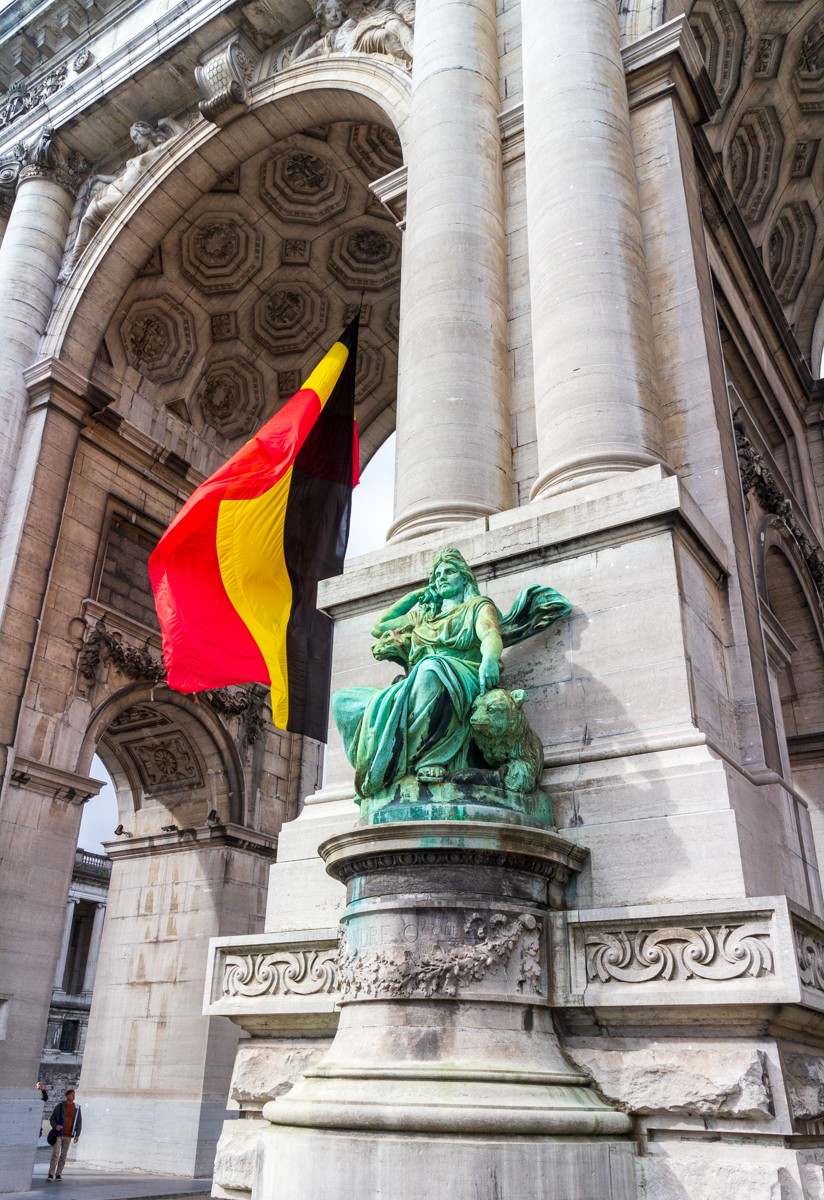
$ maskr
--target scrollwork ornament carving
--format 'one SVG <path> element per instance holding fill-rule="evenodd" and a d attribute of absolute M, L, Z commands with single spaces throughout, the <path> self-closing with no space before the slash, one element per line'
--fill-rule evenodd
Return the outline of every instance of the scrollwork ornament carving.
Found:
<path fill-rule="evenodd" d="M 773 959 L 768 938 L 760 924 L 750 923 L 735 927 L 708 928 L 668 927 L 656 930 L 593 931 L 586 938 L 586 976 L 591 982 L 638 984 L 659 980 L 668 981 L 695 978 L 710 981 L 728 981 L 747 975 L 757 978 L 773 972 Z"/>
<path fill-rule="evenodd" d="M 248 101 L 249 90 L 259 57 L 258 53 L 242 32 L 237 31 L 226 41 L 219 45 L 203 64 L 195 68 L 195 79 L 205 98 L 197 104 L 205 120 L 214 122 L 225 112 Z"/>
<path fill-rule="evenodd" d="M 227 955 L 224 963 L 223 980 L 223 996 L 259 997 L 266 995 L 297 995 L 301 996 L 334 993 L 336 985 L 335 961 L 337 952 L 333 950 L 298 950 L 244 955 Z"/>
<path fill-rule="evenodd" d="M 801 982 L 808 987 L 818 991 L 824 993 L 824 942 L 815 938 L 803 930 L 797 928 L 793 929 L 796 956 Z"/>
<path fill-rule="evenodd" d="M 499 913 L 488 917 L 476 912 L 469 915 L 463 929 L 465 940 L 461 944 L 445 947 L 437 943 L 420 948 L 400 945 L 385 946 L 378 949 L 361 948 L 353 944 L 347 926 L 342 932 L 337 961 L 338 990 L 345 999 L 378 998 L 399 999 L 413 998 L 454 997 L 462 987 L 481 980 L 493 969 L 507 966 L 515 950 L 519 949 L 518 991 L 525 994 L 541 994 L 541 948 L 537 919 L 528 913 L 511 916 Z"/>

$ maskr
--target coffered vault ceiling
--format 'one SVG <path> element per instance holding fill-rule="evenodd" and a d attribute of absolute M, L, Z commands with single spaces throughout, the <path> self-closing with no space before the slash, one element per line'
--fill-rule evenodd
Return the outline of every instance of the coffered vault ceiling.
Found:
<path fill-rule="evenodd" d="M 203 473 L 209 472 L 300 386 L 302 379 L 361 307 L 356 400 L 364 463 L 393 428 L 396 384 L 401 235 L 392 217 L 367 188 L 369 183 L 401 165 L 400 144 L 392 131 L 377 125 L 336 123 L 295 134 L 245 162 L 213 191 L 202 197 L 166 237 L 126 293 L 106 335 L 96 371 L 101 383 L 121 389 L 120 411 L 144 429 L 150 429 Z"/>
<path fill-rule="evenodd" d="M 824 152 L 820 151 L 824 130 L 824 11 L 819 0 L 696 0 L 689 8 L 689 19 L 722 106 L 706 130 L 713 149 L 721 157 L 726 178 L 804 353 L 810 355 L 814 324 L 824 296 Z"/>

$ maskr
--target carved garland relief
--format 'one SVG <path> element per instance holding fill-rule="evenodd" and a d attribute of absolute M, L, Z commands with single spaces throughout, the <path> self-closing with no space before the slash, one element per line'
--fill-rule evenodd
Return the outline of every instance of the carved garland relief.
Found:
<path fill-rule="evenodd" d="M 428 940 L 426 945 L 391 945 L 373 949 L 353 945 L 348 927 L 343 927 L 338 958 L 338 990 L 343 998 L 429 998 L 439 996 L 455 997 L 462 987 L 482 979 L 495 968 L 508 966 L 517 949 L 517 991 L 538 996 L 541 992 L 541 947 L 538 923 L 534 915 L 527 913 L 510 916 L 498 913 L 490 917 L 474 912 L 468 916 L 463 927 L 463 939 L 459 944 L 446 947 Z"/>

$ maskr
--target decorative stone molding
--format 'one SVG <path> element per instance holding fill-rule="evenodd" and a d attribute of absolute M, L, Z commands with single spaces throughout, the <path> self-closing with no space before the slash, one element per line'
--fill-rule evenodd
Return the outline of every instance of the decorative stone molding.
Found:
<path fill-rule="evenodd" d="M 82 678 L 89 682 L 96 681 L 98 669 L 101 664 L 110 664 L 123 675 L 133 680 L 146 680 L 159 681 L 166 678 L 164 663 L 151 655 L 148 649 L 148 643 L 141 648 L 122 643 L 118 635 L 108 632 L 103 621 L 98 621 L 94 629 L 78 654 L 77 669 Z"/>
<path fill-rule="evenodd" d="M 224 957 L 222 995 L 230 997 L 253 997 L 267 995 L 306 995 L 335 993 L 336 987 L 336 950 L 301 950 L 290 951 L 282 950 L 265 953 L 238 955 L 229 954 Z"/>
<path fill-rule="evenodd" d="M 332 1033 L 338 1022 L 335 961 L 338 949 L 338 929 L 318 929 L 291 932 L 222 937 L 210 941 L 203 1011 L 205 1015 L 224 1015 L 256 1035 L 281 1035 L 285 1032 L 297 1032 L 302 1037 L 316 1033 Z"/>
<path fill-rule="evenodd" d="M 773 960 L 768 933 L 762 922 L 753 922 L 734 927 L 720 926 L 695 928 L 675 926 L 656 929 L 624 929 L 616 931 L 594 931 L 585 938 L 587 978 L 605 983 L 616 981 L 621 983 L 638 984 L 660 979 L 668 981 L 696 978 L 721 982 L 748 975 L 755 978 L 773 973 Z"/>
<path fill-rule="evenodd" d="M 0 129 L 9 126 L 65 85 L 69 67 L 65 63 L 44 76 L 34 84 L 11 83 L 0 105 Z"/>
<path fill-rule="evenodd" d="M 689 21 L 703 58 L 705 66 L 712 82 L 721 105 L 717 119 L 729 103 L 738 86 L 746 30 L 736 0 L 696 0 L 690 12 Z"/>
<path fill-rule="evenodd" d="M 151 381 L 161 383 L 181 378 L 185 373 L 196 350 L 193 320 L 190 313 L 171 296 L 165 293 L 153 298 L 138 300 L 133 303 L 121 327 L 121 339 L 130 365 Z"/>
<path fill-rule="evenodd" d="M 306 349 L 325 331 L 328 317 L 328 301 L 311 284 L 300 282 L 281 283 L 256 304 L 254 312 L 254 336 L 275 355 L 300 352 Z"/>
<path fill-rule="evenodd" d="M 798 1121 L 816 1121 L 824 1118 L 824 1056 L 809 1053 L 797 1054 L 784 1053 L 783 1057 L 784 1077 L 787 1087 L 793 1118 Z"/>
<path fill-rule="evenodd" d="M 263 235 L 240 216 L 224 212 L 208 212 L 200 215 L 181 240 L 181 271 L 206 294 L 222 293 L 239 291 L 261 268 L 263 261 Z"/>
<path fill-rule="evenodd" d="M 15 755 L 11 778 L 12 784 L 17 787 L 51 796 L 56 800 L 68 803 L 81 803 L 97 795 L 105 785 L 103 782 L 36 762 L 32 760 Z"/>
<path fill-rule="evenodd" d="M 261 375 L 251 364 L 240 358 L 232 358 L 213 363 L 208 367 L 198 392 L 198 402 L 205 421 L 225 437 L 234 438 L 250 432 L 256 425 L 264 405 L 263 384 Z"/>
<path fill-rule="evenodd" d="M 796 68 L 793 77 L 793 84 L 802 112 L 816 112 L 824 110 L 824 16 L 820 16 L 808 28 L 803 39 Z"/>
<path fill-rule="evenodd" d="M 816 937 L 812 932 L 803 927 L 795 926 L 793 931 L 797 964 L 801 981 L 805 986 L 824 994 L 824 936 L 820 935 Z"/>
<path fill-rule="evenodd" d="M 362 341 L 358 346 L 355 386 L 356 392 L 356 403 L 360 403 L 366 397 L 381 383 L 384 371 L 384 358 L 380 351 Z"/>
<path fill-rule="evenodd" d="M 366 226 L 345 232 L 337 237 L 332 246 L 329 263 L 329 270 L 344 286 L 354 290 L 380 290 L 397 282 L 400 277 L 400 244 L 396 235 L 392 236 L 386 229 Z"/>
<path fill-rule="evenodd" d="M 237 335 L 237 317 L 235 311 L 213 314 L 210 318 L 212 341 L 233 340 Z"/>
<path fill-rule="evenodd" d="M 764 510 L 776 516 L 795 542 L 809 569 L 819 595 L 824 603 L 824 558 L 818 548 L 814 547 L 794 515 L 792 503 L 781 490 L 763 458 L 750 441 L 741 422 L 736 422 L 735 427 L 737 452 L 742 488 L 745 498 L 753 491 L 759 503 Z"/>
<path fill-rule="evenodd" d="M 506 967 L 517 948 L 518 954 L 517 991 L 526 994 L 541 995 L 541 942 L 537 918 L 529 913 L 515 915 L 495 913 L 491 917 L 473 911 L 463 925 L 463 942 L 446 948 L 436 941 L 422 946 L 390 946 L 379 949 L 364 948 L 350 944 L 347 925 L 343 928 L 337 966 L 339 991 L 343 999 L 374 998 L 408 998 L 455 997 L 463 986 L 474 981 L 482 980 L 487 973 L 501 966 Z"/>
<path fill-rule="evenodd" d="M 735 135 L 730 145 L 729 156 L 732 191 L 742 215 L 747 222 L 754 223 L 762 219 L 776 188 L 784 143 L 784 139 L 779 120 L 772 106 L 748 110 L 742 117 Z"/>
<path fill-rule="evenodd" d="M 65 149 L 58 141 L 55 130 L 49 126 L 44 126 L 35 142 L 22 152 L 18 180 L 18 184 L 30 179 L 44 178 L 52 180 L 64 187 L 73 197 L 77 196 L 89 165 L 81 153 L 75 150 Z"/>
<path fill-rule="evenodd" d="M 794 301 L 810 266 L 812 248 L 816 230 L 815 218 L 806 200 L 800 200 L 788 204 L 782 209 L 765 248 L 769 275 L 781 303 L 787 305 Z"/>
<path fill-rule="evenodd" d="M 400 142 L 395 132 L 379 124 L 355 124 L 350 127 L 348 150 L 368 179 L 372 182 L 403 167 L 403 156 Z"/>
<path fill-rule="evenodd" d="M 173 791 L 198 789 L 203 786 L 203 776 L 191 747 L 181 733 L 176 732 L 160 738 L 150 734 L 143 741 L 133 740 L 120 743 L 122 749 L 134 763 L 144 792 L 154 794 Z"/>
<path fill-rule="evenodd" d="M 199 67 L 195 67 L 195 80 L 205 98 L 198 103 L 199 111 L 206 120 L 215 122 L 220 115 L 240 104 L 248 103 L 249 91 L 260 56 L 254 45 L 242 31 L 237 30 L 201 56 Z"/>
<path fill-rule="evenodd" d="M 307 137 L 293 137 L 285 143 L 285 148 L 264 164 L 261 169 L 260 193 L 262 198 L 283 221 L 317 225 L 345 209 L 349 193 L 349 183 L 339 174 L 332 160 L 306 147 Z"/>
<path fill-rule="evenodd" d="M 762 79 L 773 78 L 777 75 L 781 59 L 785 38 L 784 34 L 764 34 L 758 40 L 753 67 L 753 77 Z"/>
<path fill-rule="evenodd" d="M 793 154 L 791 168 L 791 178 L 796 179 L 806 177 L 811 174 L 819 144 L 819 139 L 809 140 L 796 142 Z"/>
<path fill-rule="evenodd" d="M 394 217 L 399 228 L 403 229 L 405 225 L 407 198 L 408 170 L 406 166 L 401 166 L 389 174 L 382 177 L 370 184 L 370 190 L 381 204 Z"/>

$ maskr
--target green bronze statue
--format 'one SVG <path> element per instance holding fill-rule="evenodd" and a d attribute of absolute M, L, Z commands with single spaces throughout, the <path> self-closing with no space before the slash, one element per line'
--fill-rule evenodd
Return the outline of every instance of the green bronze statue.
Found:
<path fill-rule="evenodd" d="M 382 614 L 372 631 L 374 658 L 399 663 L 406 673 L 385 689 L 361 687 L 340 690 L 332 696 L 332 712 L 354 771 L 363 824 L 415 819 L 468 818 L 551 825 L 551 802 L 537 787 L 544 753 L 522 710 L 526 693 L 499 688 L 502 650 L 546 629 L 569 614 L 571 604 L 550 587 L 531 586 L 522 591 L 505 618 L 489 597 L 481 595 L 476 578 L 459 551 L 447 548 L 436 555 L 427 587 L 407 594 Z"/>

